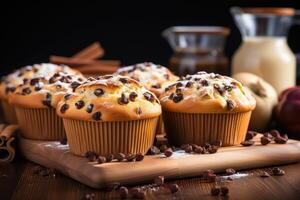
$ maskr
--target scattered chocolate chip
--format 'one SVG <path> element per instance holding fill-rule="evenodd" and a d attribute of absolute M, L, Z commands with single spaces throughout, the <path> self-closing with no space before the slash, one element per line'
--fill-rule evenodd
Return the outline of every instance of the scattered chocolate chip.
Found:
<path fill-rule="evenodd" d="M 176 93 L 174 94 L 172 99 L 174 103 L 177 103 L 181 101 L 182 99 L 183 101 L 183 94 L 181 93 Z"/>
<path fill-rule="evenodd" d="M 231 100 L 227 99 L 229 100 L 226 100 L 227 105 L 227 109 L 230 111 L 234 109 L 235 107 L 235 103 Z"/>
<path fill-rule="evenodd" d="M 176 184 L 168 184 L 168 188 L 170 189 L 171 193 L 175 193 L 179 191 L 179 186 Z"/>
<path fill-rule="evenodd" d="M 162 86 L 158 83 L 151 86 L 151 87 L 156 89 L 160 89 L 161 87 Z"/>
<path fill-rule="evenodd" d="M 76 102 L 75 105 L 77 109 L 79 109 L 83 108 L 85 104 L 83 100 L 80 100 Z"/>
<path fill-rule="evenodd" d="M 94 90 L 94 95 L 98 97 L 102 96 L 103 94 L 104 96 L 104 90 L 100 88 Z"/>
<path fill-rule="evenodd" d="M 145 99 L 151 102 L 153 102 L 155 100 L 154 96 L 150 93 L 149 92 L 145 92 L 143 95 Z"/>
<path fill-rule="evenodd" d="M 124 160 L 125 158 L 125 154 L 121 153 L 119 153 L 116 155 L 116 159 L 120 162 Z"/>
<path fill-rule="evenodd" d="M 36 85 L 39 81 L 41 79 L 37 78 L 34 78 L 30 80 L 30 85 L 32 86 Z"/>
<path fill-rule="evenodd" d="M 168 157 L 172 156 L 173 152 L 171 148 L 169 148 L 165 150 L 164 153 L 165 156 Z"/>
<path fill-rule="evenodd" d="M 60 144 L 65 145 L 67 145 L 67 138 L 64 138 L 60 140 Z"/>
<path fill-rule="evenodd" d="M 230 168 L 226 169 L 226 174 L 228 175 L 232 175 L 236 173 L 236 172 L 233 168 Z"/>
<path fill-rule="evenodd" d="M 164 183 L 164 176 L 159 176 L 154 179 L 154 183 L 158 186 L 162 186 Z"/>
<path fill-rule="evenodd" d="M 263 178 L 271 177 L 269 176 L 271 175 L 267 172 L 266 171 L 262 172 L 259 176 Z"/>
<path fill-rule="evenodd" d="M 244 140 L 252 140 L 257 134 L 257 132 L 251 131 L 247 131 L 246 135 L 246 139 Z"/>
<path fill-rule="evenodd" d="M 144 159 L 144 155 L 140 153 L 136 154 L 136 159 L 135 157 L 136 161 L 142 161 Z"/>
<path fill-rule="evenodd" d="M 203 86 L 208 86 L 209 84 L 207 80 L 204 79 L 200 81 L 200 84 Z"/>
<path fill-rule="evenodd" d="M 211 194 L 212 196 L 216 196 L 220 195 L 221 191 L 221 188 L 218 186 L 213 186 L 211 189 Z"/>
<path fill-rule="evenodd" d="M 193 150 L 192 146 L 190 145 L 186 145 L 185 149 L 183 150 L 187 153 L 191 153 Z"/>
<path fill-rule="evenodd" d="M 128 154 L 127 156 L 126 154 L 126 159 L 128 162 L 132 162 L 135 161 L 136 155 L 134 154 Z"/>
<path fill-rule="evenodd" d="M 261 142 L 262 145 L 266 145 L 270 143 L 272 140 L 270 138 L 263 136 L 260 138 Z"/>
<path fill-rule="evenodd" d="M 152 146 L 149 150 L 148 154 L 152 155 L 156 155 L 161 153 L 160 149 L 158 147 L 154 146 Z"/>
<path fill-rule="evenodd" d="M 129 193 L 128 189 L 125 187 L 123 186 L 119 188 L 120 198 L 122 199 L 126 199 L 128 197 Z"/>
<path fill-rule="evenodd" d="M 136 107 L 136 113 L 137 115 L 141 115 L 142 114 L 142 110 L 139 106 L 137 109 Z"/>
<path fill-rule="evenodd" d="M 129 102 L 128 98 L 126 98 L 124 93 L 122 93 L 120 98 L 118 98 L 118 102 L 120 105 L 124 105 L 129 103 Z"/>
<path fill-rule="evenodd" d="M 85 153 L 85 157 L 91 162 L 97 161 L 95 160 L 98 158 L 98 154 L 97 153 L 92 151 L 89 151 Z"/>
<path fill-rule="evenodd" d="M 57 82 L 56 77 L 52 76 L 49 80 L 49 82 L 48 80 L 49 84 L 52 84 L 56 82 L 56 80 Z"/>
<path fill-rule="evenodd" d="M 22 90 L 22 95 L 26 95 L 31 93 L 31 89 L 28 87 L 24 88 Z"/>
<path fill-rule="evenodd" d="M 256 142 L 247 140 L 240 143 L 242 144 L 240 145 L 245 146 L 251 146 Z"/>
<path fill-rule="evenodd" d="M 192 81 L 188 81 L 185 86 L 187 88 L 189 88 L 193 86 L 193 82 Z"/>
<path fill-rule="evenodd" d="M 207 151 L 211 154 L 213 154 L 217 152 L 218 151 L 218 147 L 213 145 L 211 147 L 207 148 Z"/>
<path fill-rule="evenodd" d="M 274 138 L 279 137 L 280 137 L 280 135 L 279 131 L 275 130 L 271 130 L 270 133 Z"/>
<path fill-rule="evenodd" d="M 93 104 L 89 104 L 86 109 L 86 112 L 91 113 L 93 110 L 94 105 Z"/>
<path fill-rule="evenodd" d="M 66 100 L 71 99 L 69 98 L 73 95 L 69 93 L 65 95 L 64 98 Z"/>
<path fill-rule="evenodd" d="M 200 146 L 198 146 L 194 148 L 194 152 L 198 154 L 203 154 L 204 153 L 204 149 Z"/>
<path fill-rule="evenodd" d="M 92 119 L 96 121 L 102 120 L 101 119 L 101 117 L 102 115 L 100 111 L 96 112 L 92 114 Z"/>
<path fill-rule="evenodd" d="M 263 136 L 268 138 L 273 139 L 273 137 L 269 132 L 265 132 L 263 135 Z"/>
<path fill-rule="evenodd" d="M 125 83 L 123 84 L 129 83 L 129 79 L 124 77 L 122 77 L 118 80 L 123 83 Z"/>
<path fill-rule="evenodd" d="M 69 109 L 69 105 L 65 103 L 65 104 L 62 105 L 60 109 L 61 114 L 62 113 L 65 113 L 66 110 Z"/>
<path fill-rule="evenodd" d="M 272 174 L 275 176 L 281 176 L 285 175 L 285 171 L 277 167 L 273 167 L 275 168 L 272 168 Z"/>
<path fill-rule="evenodd" d="M 134 102 L 136 97 L 139 95 L 135 92 L 131 92 L 129 96 L 130 101 Z"/>
<path fill-rule="evenodd" d="M 160 151 L 163 152 L 167 149 L 168 149 L 168 146 L 165 144 L 164 144 L 160 146 Z"/>
<path fill-rule="evenodd" d="M 176 88 L 182 87 L 183 86 L 182 82 L 177 82 L 176 84 Z"/>
<path fill-rule="evenodd" d="M 274 139 L 275 143 L 280 144 L 285 144 L 288 140 L 288 139 L 287 135 L 283 136 L 279 136 Z"/>
<path fill-rule="evenodd" d="M 106 162 L 106 157 L 102 156 L 99 156 L 96 160 L 96 161 L 98 164 L 102 164 Z"/>
<path fill-rule="evenodd" d="M 229 192 L 229 188 L 226 186 L 221 186 L 221 195 L 223 196 L 227 196 Z"/>
<path fill-rule="evenodd" d="M 47 92 L 45 100 L 42 101 L 43 105 L 50 107 L 51 107 L 51 100 L 52 96 L 49 92 L 48 94 Z"/>
<path fill-rule="evenodd" d="M 114 160 L 114 155 L 113 154 L 110 154 L 106 155 L 106 162 L 112 162 L 113 158 Z"/>

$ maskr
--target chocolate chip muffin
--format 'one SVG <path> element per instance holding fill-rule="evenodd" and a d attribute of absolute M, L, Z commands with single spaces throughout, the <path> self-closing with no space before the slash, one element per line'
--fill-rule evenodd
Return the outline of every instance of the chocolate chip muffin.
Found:
<path fill-rule="evenodd" d="M 117 74 L 130 77 L 138 81 L 145 87 L 159 97 L 159 95 L 163 92 L 165 87 L 170 84 L 173 83 L 179 79 L 179 77 L 175 76 L 169 69 L 163 66 L 151 63 L 152 62 L 144 62 L 146 63 L 141 63 L 130 66 L 120 68 L 116 73 Z"/>
<path fill-rule="evenodd" d="M 22 135 L 24 138 L 40 140 L 58 140 L 66 138 L 62 120 L 56 115 L 55 109 L 59 101 L 67 94 L 72 92 L 85 80 L 82 76 L 76 75 L 71 75 L 66 72 L 56 72 L 50 77 L 41 76 L 29 79 L 22 84 L 16 87 L 15 91 L 9 95 L 9 103 L 14 106 Z"/>
<path fill-rule="evenodd" d="M 171 143 L 177 145 L 187 143 L 200 144 L 202 145 L 207 142 L 212 143 L 221 140 L 224 146 L 239 144 L 245 137 L 252 111 L 255 107 L 256 101 L 244 87 L 237 81 L 229 77 L 219 75 L 213 73 L 199 72 L 194 75 L 188 75 L 175 83 L 168 86 L 160 97 L 163 110 L 164 121 L 168 137 Z"/>
<path fill-rule="evenodd" d="M 111 153 L 140 153 L 145 154 L 152 145 L 154 140 L 157 120 L 161 113 L 161 106 L 156 96 L 145 88 L 138 82 L 128 77 L 107 75 L 101 76 L 94 80 L 90 80 L 76 88 L 74 93 L 66 94 L 62 100 L 58 104 L 56 111 L 59 116 L 63 118 L 65 128 L 71 152 L 77 155 L 83 156 L 87 151 L 92 151 L 96 152 L 100 155 L 105 155 Z"/>
<path fill-rule="evenodd" d="M 15 91 L 17 86 L 24 83 L 28 82 L 30 78 L 31 79 L 35 77 L 42 77 L 40 76 L 50 77 L 54 74 L 58 72 L 65 72 L 69 74 L 79 74 L 81 73 L 76 70 L 74 70 L 64 65 L 58 65 L 48 63 L 44 63 L 40 64 L 35 64 L 31 66 L 26 66 L 21 68 L 6 76 L 2 77 L 0 85 L 0 98 L 4 114 L 4 118 L 7 123 L 17 123 L 17 120 L 16 115 L 14 109 L 11 105 L 8 104 L 8 96 Z"/>

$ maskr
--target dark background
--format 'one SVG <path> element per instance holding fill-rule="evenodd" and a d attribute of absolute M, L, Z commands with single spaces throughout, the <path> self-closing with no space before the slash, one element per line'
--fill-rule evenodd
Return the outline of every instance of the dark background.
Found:
<path fill-rule="evenodd" d="M 105 59 L 120 59 L 124 65 L 147 61 L 151 61 L 166 65 L 172 53 L 171 49 L 161 34 L 164 29 L 176 25 L 217 25 L 229 27 L 232 31 L 227 41 L 225 54 L 230 57 L 239 45 L 241 39 L 238 31 L 229 12 L 230 6 L 275 6 L 300 8 L 296 1 L 223 1 L 211 0 L 204 2 L 199 0 L 190 2 L 186 1 L 161 1 L 157 4 L 153 1 L 141 1 L 137 3 L 130 1 L 111 1 L 107 2 L 101 1 L 97 3 L 86 1 L 79 3 L 70 2 L 69 4 L 55 3 L 30 3 L 1 6 L 0 11 L 1 15 L 0 20 L 0 50 L 0 60 L 1 74 L 5 74 L 13 69 L 24 65 L 43 62 L 47 62 L 49 55 L 57 55 L 70 56 L 94 41 L 100 41 L 106 52 Z M 295 53 L 300 51 L 300 26 L 293 26 L 290 31 L 288 41 L 291 48 Z"/>

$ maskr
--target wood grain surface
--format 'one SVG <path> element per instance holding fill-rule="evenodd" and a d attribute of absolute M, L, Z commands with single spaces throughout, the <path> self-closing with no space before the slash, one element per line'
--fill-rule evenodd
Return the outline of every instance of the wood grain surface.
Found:
<path fill-rule="evenodd" d="M 240 146 L 220 148 L 216 154 L 195 155 L 183 153 L 183 151 L 174 153 L 172 157 L 167 158 L 163 155 L 151 156 L 146 156 L 142 162 L 116 162 L 101 164 L 97 164 L 94 162 L 89 162 L 86 158 L 75 156 L 69 152 L 68 145 L 62 145 L 58 142 L 43 142 L 24 139 L 19 139 L 19 146 L 24 156 L 28 159 L 44 166 L 56 169 L 68 176 L 91 187 L 100 188 L 113 183 L 118 182 L 124 185 L 128 185 L 141 183 L 150 182 L 157 176 L 162 175 L 170 179 L 199 176 L 202 172 L 208 169 L 212 169 L 218 172 L 222 172 L 227 168 L 234 168 L 240 170 L 297 162 L 300 161 L 300 142 L 293 140 L 289 140 L 287 144 L 282 145 L 276 144 L 270 144 L 263 147 L 258 141 L 254 146 L 248 147 L 242 147 Z"/>
<path fill-rule="evenodd" d="M 174 194 L 159 192 L 148 192 L 145 199 L 220 199 L 265 200 L 296 200 L 300 199 L 300 164 L 294 164 L 290 165 L 280 166 L 287 174 L 283 176 L 274 176 L 267 178 L 262 178 L 258 176 L 260 172 L 267 169 L 258 169 L 250 171 L 240 171 L 238 176 L 232 176 L 233 181 L 223 183 L 228 186 L 230 191 L 228 197 L 214 197 L 210 195 L 210 190 L 214 183 L 207 183 L 198 177 L 186 179 L 180 179 L 173 181 L 167 181 L 170 183 L 178 183 L 180 191 Z M 38 199 L 49 200 L 84 199 L 85 195 L 95 193 L 95 199 L 120 199 L 118 191 L 109 192 L 101 190 L 93 189 L 85 185 L 59 174 L 54 177 L 45 177 L 32 173 L 36 164 L 30 162 L 22 159 L 16 159 L 13 163 L 0 166 L 0 200 L 10 199 L 33 200 Z"/>

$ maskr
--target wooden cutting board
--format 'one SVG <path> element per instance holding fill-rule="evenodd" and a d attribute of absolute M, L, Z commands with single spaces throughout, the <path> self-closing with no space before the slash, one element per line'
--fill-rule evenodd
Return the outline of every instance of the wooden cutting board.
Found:
<path fill-rule="evenodd" d="M 255 145 L 248 147 L 237 146 L 231 147 L 223 147 L 215 154 L 188 154 L 182 151 L 175 152 L 172 157 L 167 158 L 162 155 L 146 156 L 144 160 L 140 162 L 115 162 L 103 164 L 97 164 L 89 161 L 85 158 L 76 156 L 70 153 L 68 145 L 62 145 L 58 142 L 37 141 L 19 138 L 19 146 L 22 153 L 27 159 L 44 166 L 57 169 L 64 174 L 74 179 L 91 187 L 97 188 L 101 188 L 117 182 L 123 185 L 137 184 L 151 182 L 156 176 L 163 175 L 168 179 L 172 179 L 186 177 L 199 176 L 204 171 L 208 169 L 212 169 L 217 172 L 221 172 L 228 168 L 232 168 L 239 170 L 263 167 L 298 162 L 300 161 L 300 141 L 289 140 L 287 144 L 271 144 L 263 146 L 258 142 L 259 138 L 257 136 Z"/>

